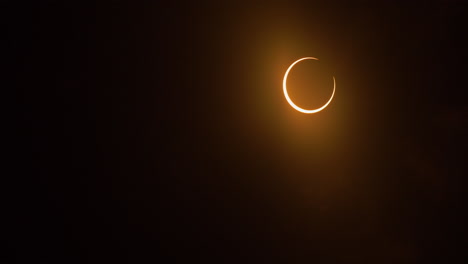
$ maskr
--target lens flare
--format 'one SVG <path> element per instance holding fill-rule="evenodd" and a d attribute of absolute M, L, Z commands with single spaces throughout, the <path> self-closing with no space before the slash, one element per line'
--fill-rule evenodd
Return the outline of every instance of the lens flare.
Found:
<path fill-rule="evenodd" d="M 283 91 L 286 99 L 291 106 L 298 111 L 303 113 L 308 114 L 316 113 L 326 108 L 332 100 L 334 95 L 336 86 L 335 78 L 333 75 L 333 83 L 334 85 L 332 94 L 330 98 L 322 107 L 315 109 L 310 110 L 304 109 L 296 105 L 290 98 L 287 91 L 287 87 L 286 82 L 287 84 L 287 78 L 290 71 L 297 63 L 301 61 L 310 59 L 314 60 L 318 60 L 317 58 L 311 57 L 305 57 L 295 61 L 295 62 L 290 65 L 285 74 L 283 80 Z"/>

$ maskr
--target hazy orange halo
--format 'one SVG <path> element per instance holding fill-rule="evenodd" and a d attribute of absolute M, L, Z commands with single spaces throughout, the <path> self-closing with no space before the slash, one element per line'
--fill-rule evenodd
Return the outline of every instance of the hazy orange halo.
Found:
<path fill-rule="evenodd" d="M 283 89 L 285 97 L 289 104 L 295 109 L 300 112 L 308 114 L 316 113 L 322 110 L 327 107 L 330 102 L 332 101 L 335 91 L 336 85 L 335 81 L 335 77 L 333 76 L 334 85 L 332 94 L 330 98 L 327 102 L 326 104 L 319 108 L 310 110 L 304 109 L 296 105 L 290 98 L 287 91 L 287 87 L 286 84 L 288 75 L 290 71 L 294 66 L 296 64 L 301 61 L 309 59 L 318 60 L 317 58 L 311 57 L 305 57 L 295 61 L 295 62 L 290 65 L 285 74 L 283 80 Z"/>

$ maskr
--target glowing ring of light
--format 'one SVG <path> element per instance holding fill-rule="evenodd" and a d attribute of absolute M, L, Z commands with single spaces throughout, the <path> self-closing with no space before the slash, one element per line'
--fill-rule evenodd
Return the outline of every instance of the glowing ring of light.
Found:
<path fill-rule="evenodd" d="M 327 103 L 321 107 L 316 109 L 309 110 L 301 108 L 294 103 L 290 98 L 287 91 L 287 87 L 286 84 L 288 75 L 290 71 L 294 66 L 296 64 L 301 61 L 309 59 L 318 60 L 317 58 L 311 57 L 306 57 L 299 59 L 290 65 L 285 74 L 283 80 L 283 91 L 286 99 L 291 106 L 298 111 L 304 113 L 309 114 L 316 113 L 322 110 L 327 107 L 330 102 L 332 101 L 335 91 L 336 85 L 335 81 L 335 77 L 333 75 L 333 80 L 334 84 L 333 91 L 331 96 Z"/>

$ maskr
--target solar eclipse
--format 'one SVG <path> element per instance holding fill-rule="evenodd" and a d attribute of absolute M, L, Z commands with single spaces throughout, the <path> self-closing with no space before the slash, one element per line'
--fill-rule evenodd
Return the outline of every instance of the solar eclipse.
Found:
<path fill-rule="evenodd" d="M 317 58 L 313 57 L 304 57 L 297 60 L 290 65 L 286 71 L 283 80 L 283 89 L 284 95 L 289 104 L 296 110 L 303 113 L 308 114 L 317 113 L 321 111 L 327 107 L 333 99 L 336 87 L 335 77 L 333 75 L 333 91 L 330 98 L 329 99 L 324 105 L 318 108 L 314 109 L 305 109 L 300 107 L 293 102 L 290 97 L 288 93 L 287 86 L 287 81 L 289 73 L 294 66 L 298 63 L 305 60 L 318 60 Z"/>

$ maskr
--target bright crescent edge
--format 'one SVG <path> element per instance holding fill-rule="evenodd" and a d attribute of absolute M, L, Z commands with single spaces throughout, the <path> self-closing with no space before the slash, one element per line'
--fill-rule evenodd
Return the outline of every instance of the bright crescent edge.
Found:
<path fill-rule="evenodd" d="M 286 85 L 287 79 L 289 72 L 294 66 L 294 65 L 303 60 L 311 59 L 315 60 L 319 60 L 317 58 L 311 57 L 305 57 L 295 61 L 295 62 L 290 65 L 285 74 L 283 80 L 283 91 L 286 99 L 291 106 L 298 111 L 307 114 L 317 113 L 327 107 L 328 105 L 332 100 L 334 96 L 336 85 L 335 78 L 333 75 L 333 80 L 334 84 L 333 91 L 331 96 L 327 103 L 321 107 L 316 109 L 309 110 L 298 107 L 290 98 L 287 91 L 287 87 Z"/>

